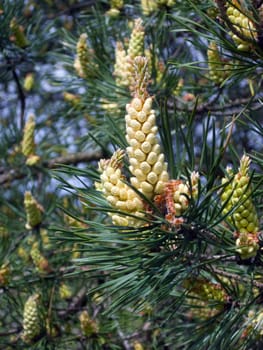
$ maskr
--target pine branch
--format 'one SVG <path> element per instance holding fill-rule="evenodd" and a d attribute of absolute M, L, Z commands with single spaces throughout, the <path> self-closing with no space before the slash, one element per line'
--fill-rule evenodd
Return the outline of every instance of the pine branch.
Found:
<path fill-rule="evenodd" d="M 15 82 L 17 87 L 18 93 L 19 98 L 21 106 L 20 115 L 20 129 L 22 130 L 24 126 L 24 116 L 26 105 L 26 98 L 22 87 L 17 73 L 16 70 L 9 57 L 5 54 L 5 57 L 10 68 Z"/>
<path fill-rule="evenodd" d="M 71 154 L 64 156 L 58 157 L 43 163 L 43 166 L 49 168 L 49 169 L 53 169 L 59 166 L 60 165 L 67 165 L 71 164 L 74 165 L 83 162 L 89 162 L 101 159 L 103 155 L 101 151 L 98 151 L 94 152 L 82 152 Z"/>
<path fill-rule="evenodd" d="M 211 102 L 201 104 L 197 106 L 196 111 L 197 115 L 200 115 L 200 117 L 204 114 L 208 112 L 212 112 L 214 114 L 212 115 L 220 116 L 224 116 L 229 115 L 238 114 L 244 109 L 243 105 L 246 105 L 250 103 L 251 99 L 251 97 L 246 98 L 238 99 L 237 99 L 221 106 L 217 105 L 216 106 L 212 106 Z M 250 106 L 254 111 L 258 110 L 262 108 L 262 104 L 261 103 L 256 101 L 252 101 L 250 105 Z M 192 108 L 186 108 L 179 106 L 175 108 L 178 110 L 190 113 L 191 111 L 192 113 Z M 257 96 L 254 98 L 258 99 L 262 98 L 262 96 Z"/>
<path fill-rule="evenodd" d="M 132 350 L 132 347 L 125 336 L 125 335 L 122 331 L 119 324 L 118 319 L 117 321 L 116 317 L 113 317 L 114 321 L 115 320 L 117 328 L 117 332 L 120 338 L 121 339 L 125 350 Z"/>
<path fill-rule="evenodd" d="M 4 332 L 0 332 L 0 337 L 4 337 L 16 334 L 18 334 L 22 331 L 22 327 L 18 327 L 20 328 L 11 329 L 10 331 Z"/>
<path fill-rule="evenodd" d="M 81 3 L 77 3 L 72 5 L 65 9 L 64 9 L 61 11 L 51 15 L 49 18 L 52 19 L 62 16 L 67 15 L 73 15 L 74 13 L 93 6 L 97 4 L 98 1 L 94 0 L 90 0 Z"/>
<path fill-rule="evenodd" d="M 48 161 L 44 161 L 41 165 L 45 168 L 52 169 L 58 168 L 61 165 L 71 165 L 69 164 L 75 165 L 82 162 L 89 162 L 96 161 L 102 158 L 102 156 L 103 156 L 101 151 L 96 151 L 94 152 L 81 152 L 68 155 L 55 158 Z M 9 183 L 15 180 L 18 180 L 23 178 L 27 176 L 27 174 L 26 170 L 12 169 L 12 170 L 4 173 L 0 175 L 0 185 L 8 184 Z M 41 170 L 41 168 L 37 169 Z"/>
<path fill-rule="evenodd" d="M 85 287 L 84 287 L 80 289 L 80 290 L 69 305 L 67 309 L 62 311 L 58 312 L 58 316 L 63 319 L 67 318 L 67 316 L 78 311 L 80 306 L 83 302 L 85 300 L 87 291 Z"/>
<path fill-rule="evenodd" d="M 235 280 L 239 282 L 243 282 L 250 283 L 254 286 L 258 288 L 263 289 L 263 283 L 253 280 L 249 279 L 249 278 L 237 275 L 238 274 L 228 272 L 214 267 L 212 269 L 214 273 L 222 276 L 227 277 L 231 279 Z"/>

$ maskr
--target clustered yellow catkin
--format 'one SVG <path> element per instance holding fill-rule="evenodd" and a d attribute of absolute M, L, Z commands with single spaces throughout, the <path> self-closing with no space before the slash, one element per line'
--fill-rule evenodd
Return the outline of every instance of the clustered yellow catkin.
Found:
<path fill-rule="evenodd" d="M 126 123 L 126 139 L 128 143 L 127 152 L 130 164 L 129 168 L 132 175 L 130 179 L 131 184 L 147 198 L 152 199 L 156 195 L 162 193 L 164 190 L 165 183 L 170 179 L 167 170 L 167 164 L 164 159 L 164 155 L 161 151 L 161 147 L 159 143 L 155 112 L 152 108 L 153 98 L 148 95 L 146 88 L 148 82 L 147 59 L 142 57 L 136 57 L 135 62 L 136 67 L 134 84 L 133 88 L 134 92 L 134 97 L 129 105 L 127 104 L 126 109 L 127 113 L 125 117 Z"/>
<path fill-rule="evenodd" d="M 220 56 L 218 48 L 215 42 L 213 40 L 209 45 L 207 52 L 208 61 L 209 75 L 211 80 L 212 80 L 217 84 L 221 84 L 230 74 L 229 67 L 229 63 L 226 63 Z"/>
<path fill-rule="evenodd" d="M 24 33 L 24 29 L 22 25 L 19 25 L 16 18 L 15 17 L 11 19 L 10 25 L 10 29 L 12 33 L 12 35 L 10 39 L 18 46 L 21 48 L 25 48 L 29 44 L 27 39 Z"/>
<path fill-rule="evenodd" d="M 20 258 L 25 262 L 28 263 L 30 259 L 30 255 L 28 251 L 21 245 L 20 245 L 17 250 L 17 253 Z"/>
<path fill-rule="evenodd" d="M 244 155 L 243 156 L 240 161 L 239 171 L 224 191 L 221 197 L 223 203 L 227 200 L 229 201 L 224 211 L 232 209 L 235 210 L 231 216 L 231 219 L 236 228 L 235 236 L 236 238 L 236 250 L 242 259 L 247 259 L 256 256 L 258 249 L 259 249 L 258 240 L 259 222 L 255 207 L 252 200 L 251 195 L 252 190 L 250 181 L 250 177 L 248 173 L 251 160 L 248 156 Z"/>
<path fill-rule="evenodd" d="M 155 71 L 156 77 L 156 83 L 159 84 L 164 83 L 163 79 L 166 71 L 166 66 L 163 60 L 159 59 L 157 56 L 156 51 L 154 56 L 153 54 L 153 49 L 151 44 L 150 48 L 145 49 L 145 53 L 144 54 L 147 59 L 148 65 L 148 71 L 150 76 L 152 76 L 153 72 Z M 175 94 L 178 92 L 179 95 L 182 86 L 183 81 L 180 79 L 178 83 L 178 91 L 176 86 L 174 93 Z M 152 69 L 155 67 L 155 70 Z"/>
<path fill-rule="evenodd" d="M 94 53 L 92 49 L 88 47 L 87 41 L 88 37 L 86 33 L 82 33 L 79 38 L 78 42 L 77 43 L 76 50 L 77 54 L 74 63 L 74 67 L 78 75 L 82 78 L 90 78 L 95 76 L 97 67 L 95 63 L 94 62 Z"/>
<path fill-rule="evenodd" d="M 0 287 L 2 287 L 8 284 L 10 275 L 10 269 L 8 265 L 7 264 L 3 264 L 5 265 L 0 266 Z"/>
<path fill-rule="evenodd" d="M 138 18 L 134 20 L 134 27 L 132 31 L 130 39 L 127 53 L 130 59 L 134 60 L 136 56 L 142 56 L 144 53 L 144 38 L 145 34 L 143 25 L 142 24 L 142 19 Z"/>
<path fill-rule="evenodd" d="M 127 149 L 130 164 L 129 168 L 133 176 L 130 178 L 131 184 L 145 196 L 151 200 L 154 196 L 154 195 L 163 192 L 165 183 L 167 182 L 169 178 L 167 170 L 167 164 L 164 160 L 164 155 L 161 151 L 161 147 L 157 135 L 158 129 L 156 123 L 156 119 L 155 112 L 152 108 L 152 97 L 143 98 L 139 97 L 135 97 L 126 107 L 127 113 L 126 118 L 126 139 L 129 145 Z"/>
<path fill-rule="evenodd" d="M 184 84 L 184 79 L 182 78 L 181 77 L 178 81 L 177 85 L 176 86 L 173 91 L 173 95 L 175 96 L 179 96 L 181 94 Z"/>
<path fill-rule="evenodd" d="M 140 56 L 144 54 L 144 38 L 145 34 L 141 19 L 138 18 L 134 21 L 134 25 L 129 42 L 127 53 L 122 43 L 117 41 L 115 52 L 115 57 L 114 74 L 116 81 L 117 86 L 130 87 L 132 83 L 134 71 L 134 60 L 136 56 Z"/>
<path fill-rule="evenodd" d="M 79 104 L 81 100 L 80 96 L 77 95 L 69 92 L 64 92 L 63 95 L 64 100 L 71 103 L 74 106 L 80 105 Z"/>
<path fill-rule="evenodd" d="M 224 309 L 224 305 L 227 300 L 227 294 L 223 287 L 218 283 L 214 283 L 207 280 L 203 278 L 198 278 L 193 281 L 189 280 L 184 281 L 184 287 L 190 290 L 187 299 L 189 306 L 192 306 L 191 311 L 191 316 L 203 319 L 207 319 L 215 315 Z M 211 308 L 211 302 L 214 305 Z"/>
<path fill-rule="evenodd" d="M 142 343 L 138 341 L 134 341 L 133 346 L 134 350 L 144 350 L 144 348 L 142 344 L 140 344 Z"/>
<path fill-rule="evenodd" d="M 111 8 L 122 9 L 124 5 L 124 0 L 111 0 L 110 3 Z"/>
<path fill-rule="evenodd" d="M 41 274 L 47 274 L 51 272 L 51 268 L 50 268 L 48 260 L 46 259 L 40 251 L 39 247 L 38 242 L 34 242 L 36 243 L 33 243 L 30 253 L 33 263 L 37 271 Z"/>
<path fill-rule="evenodd" d="M 150 15 L 158 9 L 158 5 L 156 0 L 141 0 L 141 8 L 142 12 L 145 16 L 149 16 Z"/>
<path fill-rule="evenodd" d="M 99 328 L 97 322 L 91 319 L 87 311 L 85 310 L 80 313 L 79 317 L 81 330 L 83 335 L 87 337 L 89 337 L 99 332 Z"/>
<path fill-rule="evenodd" d="M 122 0 L 111 0 L 110 3 L 110 9 L 106 12 L 106 16 L 107 15 L 111 17 L 118 17 L 119 13 L 120 15 L 120 10 L 122 9 L 124 5 L 124 1 Z"/>
<path fill-rule="evenodd" d="M 29 344 L 33 342 L 36 337 L 40 335 L 41 331 L 41 321 L 39 309 L 39 304 L 40 296 L 39 294 L 35 294 L 31 296 L 30 296 L 25 303 L 24 307 L 23 318 L 23 329 L 22 336 L 21 336 L 24 342 Z"/>
<path fill-rule="evenodd" d="M 117 42 L 115 50 L 115 58 L 114 73 L 116 84 L 117 86 L 128 87 L 129 87 L 130 83 L 130 74 L 129 67 L 130 65 L 128 61 L 127 62 L 127 57 L 125 49 L 122 43 L 121 42 Z"/>
<path fill-rule="evenodd" d="M 4 225 L 3 227 L 0 223 L 0 240 L 3 239 L 4 239 L 8 238 L 9 234 L 8 230 Z"/>
<path fill-rule="evenodd" d="M 48 232 L 46 229 L 42 228 L 40 229 L 40 233 L 42 244 L 43 249 L 50 249 L 52 246 L 52 244 L 49 237 Z"/>
<path fill-rule="evenodd" d="M 232 203 L 231 199 L 233 192 L 232 184 L 231 179 L 234 175 L 233 171 L 231 167 L 227 167 L 226 170 L 226 176 L 223 178 L 221 182 L 224 187 L 222 192 L 221 193 L 220 197 L 222 205 L 224 206 L 224 210 L 223 208 L 222 213 L 223 215 L 227 215 L 227 221 L 228 221 L 233 224 L 233 221 L 231 215 L 228 215 L 228 214 L 232 208 Z"/>
<path fill-rule="evenodd" d="M 136 216 L 135 218 L 130 216 L 112 213 L 108 214 L 112 217 L 112 220 L 115 225 L 128 226 L 140 226 L 145 222 L 138 218 L 145 216 L 141 211 L 143 210 L 144 206 L 143 202 L 136 192 L 124 182 L 125 178 L 122 174 L 122 160 L 125 153 L 121 150 L 117 150 L 109 160 L 102 159 L 99 163 L 99 169 L 101 173 L 100 178 L 102 183 L 97 183 L 95 184 L 98 190 L 102 191 L 103 194 L 112 207 L 120 211 Z"/>
<path fill-rule="evenodd" d="M 34 136 L 36 123 L 35 122 L 35 117 L 34 115 L 30 115 L 25 125 L 23 132 L 23 137 L 21 145 L 23 155 L 27 158 L 26 160 L 26 164 L 30 166 L 36 165 L 39 162 L 40 158 L 36 153 L 36 148 Z"/>
<path fill-rule="evenodd" d="M 99 162 L 100 178 L 101 182 L 95 184 L 97 190 L 101 191 L 111 206 L 121 212 L 117 214 L 109 213 L 115 225 L 135 227 L 145 225 L 145 221 L 139 218 L 144 218 L 145 214 L 143 210 L 150 210 L 141 198 L 145 197 L 149 200 L 154 201 L 155 205 L 159 207 L 169 222 L 178 226 L 183 222 L 177 219 L 185 212 L 189 205 L 189 198 L 195 198 L 198 193 L 199 174 L 193 171 L 191 175 L 190 183 L 179 180 L 170 180 L 164 155 L 159 144 L 158 129 L 156 122 L 155 112 L 152 108 L 153 98 L 147 93 L 147 87 L 149 76 L 147 68 L 147 59 L 138 55 L 134 60 L 133 84 L 130 88 L 134 96 L 131 102 L 126 105 L 126 109 L 127 113 L 125 117 L 126 125 L 126 138 L 128 145 L 126 149 L 129 163 L 129 168 L 131 175 L 129 180 L 135 191 L 125 182 L 126 178 L 122 174 L 122 159 L 125 151 L 119 150 L 114 153 L 111 159 L 107 160 L 102 160 Z M 125 213 L 136 216 L 136 218 L 124 215 Z M 143 195 L 139 196 L 138 192 Z"/>
<path fill-rule="evenodd" d="M 242 259 L 250 258 L 256 255 L 259 248 L 258 241 L 259 222 L 256 210 L 251 197 L 251 192 L 252 190 L 250 182 L 250 178 L 248 174 L 250 163 L 250 158 L 244 154 L 240 161 L 240 165 L 239 172 L 235 176 L 233 182 L 233 186 L 234 190 L 232 198 L 233 205 L 237 205 L 241 199 L 242 203 L 238 207 L 233 215 L 233 219 L 237 230 L 237 236 L 236 243 L 237 251 L 240 255 Z"/>
<path fill-rule="evenodd" d="M 73 244 L 71 259 L 72 257 L 73 261 L 75 259 L 77 259 L 81 257 L 81 249 L 80 249 L 78 244 L 76 243 Z"/>
<path fill-rule="evenodd" d="M 253 309 L 255 310 L 249 310 L 248 314 L 246 318 L 244 328 L 245 328 L 242 334 L 241 339 L 243 339 L 251 335 L 256 339 L 261 339 L 263 335 L 263 312 L 258 309 Z"/>
<path fill-rule="evenodd" d="M 176 0 L 141 0 L 141 8 L 142 12 L 145 16 L 149 16 L 150 15 L 154 12 L 156 11 L 163 6 L 171 7 L 175 5 L 176 4 Z"/>
<path fill-rule="evenodd" d="M 30 191 L 26 191 L 24 195 L 24 203 L 26 214 L 27 221 L 25 227 L 29 230 L 35 227 L 41 223 L 42 219 L 42 215 L 43 209 L 42 207 L 33 196 Z"/>
<path fill-rule="evenodd" d="M 237 46 L 237 49 L 241 51 L 246 51 L 250 50 L 253 45 L 253 41 L 257 42 L 258 36 L 257 31 L 255 25 L 251 19 L 253 14 L 249 12 L 240 4 L 240 1 L 236 0 L 232 0 L 231 2 L 227 2 L 226 7 L 226 13 L 229 20 L 240 35 L 240 36 L 235 33 L 230 32 L 231 37 Z"/>

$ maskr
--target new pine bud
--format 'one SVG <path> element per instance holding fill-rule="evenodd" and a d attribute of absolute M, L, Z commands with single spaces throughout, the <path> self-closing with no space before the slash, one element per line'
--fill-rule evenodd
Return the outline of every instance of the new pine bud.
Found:
<path fill-rule="evenodd" d="M 135 57 L 139 56 L 144 54 L 144 38 L 145 34 L 141 19 L 137 18 L 134 23 L 134 27 L 132 31 L 128 46 L 128 50 L 127 55 L 122 43 L 117 42 L 115 53 L 115 59 L 114 74 L 116 81 L 117 86 L 127 87 L 131 87 L 133 79 L 134 73 L 134 61 Z"/>
<path fill-rule="evenodd" d="M 35 143 L 34 139 L 35 125 L 35 117 L 32 115 L 31 115 L 25 125 L 24 131 L 23 132 L 22 149 L 22 153 L 27 157 L 33 154 L 35 154 Z"/>
<path fill-rule="evenodd" d="M 87 41 L 87 37 L 88 38 L 86 33 L 82 33 L 79 38 L 76 48 L 77 55 L 74 62 L 74 67 L 78 75 L 82 78 L 90 78 L 95 76 L 96 74 L 97 65 L 95 64 L 94 63 L 94 54 L 92 49 L 88 47 Z"/>
<path fill-rule="evenodd" d="M 129 87 L 131 83 L 130 64 L 128 61 L 128 57 L 125 50 L 123 45 L 121 42 L 117 42 L 115 50 L 115 62 L 113 75 L 115 76 L 116 84 L 118 86 L 125 87 Z"/>
<path fill-rule="evenodd" d="M 19 25 L 16 18 L 15 17 L 11 20 L 10 25 L 10 29 L 12 33 L 11 40 L 13 40 L 17 46 L 21 47 L 19 48 L 24 48 L 29 45 L 28 41 L 24 33 L 24 29 L 23 26 Z"/>
<path fill-rule="evenodd" d="M 26 75 L 24 81 L 24 85 L 23 83 L 24 88 L 27 92 L 31 91 L 34 85 L 34 75 L 33 73 L 29 73 L 27 74 Z"/>
<path fill-rule="evenodd" d="M 59 295 L 61 299 L 65 299 L 66 300 L 71 298 L 73 294 L 71 289 L 69 285 L 65 283 L 62 283 L 59 288 Z"/>
<path fill-rule="evenodd" d="M 23 132 L 23 137 L 21 147 L 22 145 L 22 152 L 25 157 L 27 157 L 26 164 L 30 166 L 37 164 L 40 158 L 35 154 L 36 150 L 35 139 L 34 140 L 35 128 L 35 118 L 32 114 L 28 119 L 25 125 Z"/>
<path fill-rule="evenodd" d="M 142 56 L 144 53 L 144 38 L 145 34 L 144 32 L 144 28 L 142 24 L 142 20 L 139 18 L 137 18 L 134 23 L 134 29 L 133 29 L 129 43 L 128 51 L 128 55 L 132 60 L 137 56 Z"/>

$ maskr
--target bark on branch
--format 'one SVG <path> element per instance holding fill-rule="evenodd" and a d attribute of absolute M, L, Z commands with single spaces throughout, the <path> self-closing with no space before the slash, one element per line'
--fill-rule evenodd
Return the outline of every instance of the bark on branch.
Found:
<path fill-rule="evenodd" d="M 87 152 L 82 152 L 71 154 L 65 156 L 57 157 L 47 161 L 43 161 L 38 170 L 41 171 L 41 166 L 45 169 L 51 169 L 58 168 L 62 165 L 74 165 L 82 162 L 86 163 L 99 160 L 103 157 L 102 152 L 98 150 L 99 151 Z M 0 185 L 4 185 L 16 180 L 22 179 L 28 175 L 27 169 L 20 169 L 16 168 L 18 169 L 13 169 L 4 173 L 0 175 Z"/>

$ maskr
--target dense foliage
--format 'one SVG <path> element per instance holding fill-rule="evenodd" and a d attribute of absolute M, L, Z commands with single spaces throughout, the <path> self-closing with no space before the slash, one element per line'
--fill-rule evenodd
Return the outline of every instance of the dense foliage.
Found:
<path fill-rule="evenodd" d="M 262 125 L 263 7 L 260 1 L 227 0 L 207 1 L 190 0 L 92 1 L 69 0 L 43 1 L 2 0 L 0 4 L 0 152 L 0 209 L 0 349 L 118 349 L 133 350 L 160 349 L 262 349 L 263 315 L 262 310 L 263 276 L 262 235 L 263 129 Z"/>

